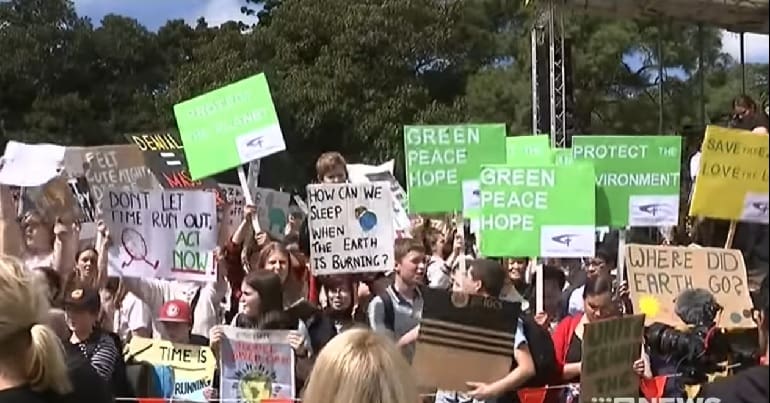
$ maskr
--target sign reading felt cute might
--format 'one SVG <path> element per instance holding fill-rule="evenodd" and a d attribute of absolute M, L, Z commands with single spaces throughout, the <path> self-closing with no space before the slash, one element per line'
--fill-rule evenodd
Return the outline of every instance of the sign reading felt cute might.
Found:
<path fill-rule="evenodd" d="M 393 252 L 395 236 L 393 226 L 393 200 L 390 183 L 386 182 L 370 182 L 372 183 L 308 185 L 307 189 L 309 208 L 309 216 L 308 221 L 312 267 L 314 275 L 323 275 L 387 271 L 393 267 Z"/>

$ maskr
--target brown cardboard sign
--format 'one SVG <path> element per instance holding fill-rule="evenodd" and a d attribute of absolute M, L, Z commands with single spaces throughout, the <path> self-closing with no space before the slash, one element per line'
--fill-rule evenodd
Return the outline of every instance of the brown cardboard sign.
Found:
<path fill-rule="evenodd" d="M 143 154 L 136 145 L 115 145 L 91 147 L 67 147 L 65 154 L 65 170 L 70 178 L 84 176 L 89 186 L 98 217 L 101 217 L 101 202 L 106 188 L 127 189 L 151 189 L 160 187 L 155 178 L 145 165 Z"/>
<path fill-rule="evenodd" d="M 704 248 L 640 245 L 631 244 L 626 247 L 626 265 L 630 295 L 635 312 L 645 314 L 648 325 L 657 321 L 674 326 L 684 325 L 674 312 L 675 300 L 683 290 L 700 288 L 711 292 L 717 301 L 723 308 L 719 322 L 719 327 L 730 328 L 752 328 L 756 326 L 751 317 L 750 311 L 752 306 L 748 286 L 745 263 L 740 251 L 717 248 Z"/>
<path fill-rule="evenodd" d="M 633 370 L 633 363 L 641 357 L 644 327 L 644 315 L 634 315 L 585 324 L 582 343 L 583 359 L 581 363 L 580 394 L 581 401 L 592 402 L 607 398 L 626 397 L 633 398 L 638 397 L 639 379 Z"/>
<path fill-rule="evenodd" d="M 510 372 L 514 350 L 514 338 L 521 304 L 499 300 L 495 298 L 456 293 L 435 289 L 424 289 L 423 294 L 424 304 L 413 363 L 420 385 L 459 391 L 467 390 L 467 382 L 493 382 L 502 378 Z"/>
<path fill-rule="evenodd" d="M 70 222 L 77 218 L 79 210 L 74 196 L 71 191 L 66 178 L 58 176 L 42 186 L 31 188 L 22 188 L 21 198 L 24 211 L 31 210 L 35 210 L 44 216 L 47 222 L 54 223 L 59 219 L 65 222 Z"/>

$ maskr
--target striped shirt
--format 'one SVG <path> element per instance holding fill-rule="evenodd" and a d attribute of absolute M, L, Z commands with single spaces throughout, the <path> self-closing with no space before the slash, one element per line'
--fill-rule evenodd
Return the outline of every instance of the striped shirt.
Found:
<path fill-rule="evenodd" d="M 114 339 L 106 333 L 100 331 L 96 331 L 84 341 L 77 343 L 73 343 L 89 361 L 96 373 L 106 381 L 110 383 L 116 366 L 117 360 L 121 359 L 119 350 L 115 343 Z"/>

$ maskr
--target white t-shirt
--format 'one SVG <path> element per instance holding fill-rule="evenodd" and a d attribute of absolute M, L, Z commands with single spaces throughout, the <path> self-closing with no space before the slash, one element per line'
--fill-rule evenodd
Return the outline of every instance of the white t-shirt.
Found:
<path fill-rule="evenodd" d="M 139 300 L 136 296 L 131 293 L 127 293 L 124 298 L 120 309 L 114 313 L 113 320 L 113 329 L 119 336 L 124 343 L 129 341 L 131 332 L 144 328 L 148 330 L 152 328 L 152 314 L 146 304 Z"/>
<path fill-rule="evenodd" d="M 691 157 L 690 162 L 689 168 L 690 172 L 690 178 L 694 181 L 699 171 L 701 156 L 701 152 L 697 152 Z"/>
<path fill-rule="evenodd" d="M 221 323 L 220 317 L 221 315 L 220 302 L 224 295 L 226 287 L 225 282 L 209 283 L 203 285 L 187 282 L 129 277 L 123 277 L 122 281 L 126 288 L 149 307 L 153 319 L 154 337 L 163 336 L 165 331 L 156 321 L 161 308 L 165 302 L 176 299 L 192 304 L 194 297 L 200 288 L 200 293 L 196 304 L 193 309 L 193 319 L 192 334 L 208 338 L 209 331 L 212 327 Z"/>
<path fill-rule="evenodd" d="M 442 259 L 431 255 L 426 272 L 428 281 L 428 285 L 432 288 L 447 289 L 452 285 L 452 281 L 449 272 L 448 274 L 449 269 L 446 266 L 446 262 Z"/>

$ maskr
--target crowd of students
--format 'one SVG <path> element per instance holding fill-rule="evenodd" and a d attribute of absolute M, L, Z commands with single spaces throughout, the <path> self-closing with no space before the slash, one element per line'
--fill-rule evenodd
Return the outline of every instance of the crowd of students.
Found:
<path fill-rule="evenodd" d="M 9 189 L 2 185 L 0 213 L 0 301 L 0 402 L 29 403 L 52 402 L 106 402 L 116 398 L 141 397 L 128 377 L 122 350 L 132 337 L 152 337 L 177 343 L 210 346 L 216 356 L 222 343 L 224 323 L 241 328 L 290 330 L 289 343 L 296 354 L 297 392 L 305 402 L 347 402 L 400 403 L 423 399 L 442 403 L 519 401 L 515 392 L 523 387 L 580 383 L 583 329 L 587 323 L 632 313 L 626 286 L 614 280 L 616 245 L 599 245 L 596 255 L 586 260 L 566 259 L 546 260 L 542 265 L 544 306 L 541 312 L 535 312 L 535 291 L 531 280 L 533 264 L 528 258 L 477 259 L 463 228 L 425 218 L 414 221 L 411 238 L 397 238 L 394 247 L 394 265 L 392 273 L 312 277 L 308 263 L 309 247 L 307 224 L 288 229 L 283 241 L 272 240 L 268 234 L 250 230 L 255 208 L 246 206 L 241 224 L 230 234 L 220 234 L 216 282 L 205 284 L 149 278 L 111 278 L 106 267 L 111 237 L 105 225 L 99 224 L 94 246 L 78 251 L 78 224 L 59 218 L 49 223 L 43 215 L 32 212 L 17 220 Z M 522 303 L 522 312 L 515 334 L 514 366 L 508 375 L 492 383 L 469 382 L 465 391 L 424 390 L 420 399 L 410 367 L 418 334 L 423 287 L 449 289 Z M 339 153 L 325 153 L 317 160 L 317 180 L 322 183 L 347 182 L 346 161 Z M 743 402 L 762 396 L 767 400 L 767 366 L 751 372 L 765 377 L 733 382 L 745 393 L 756 392 L 749 400 L 738 398 L 724 401 Z M 758 293 L 757 316 L 762 356 L 767 360 L 767 278 Z M 639 377 L 649 378 L 658 372 L 644 347 L 632 368 Z M 560 388 L 555 401 L 572 401 L 580 392 L 572 388 Z M 724 387 L 712 386 L 701 391 L 727 397 Z M 218 399 L 217 381 L 205 390 L 207 398 Z M 550 360 L 544 360 L 542 351 L 553 351 Z"/>

